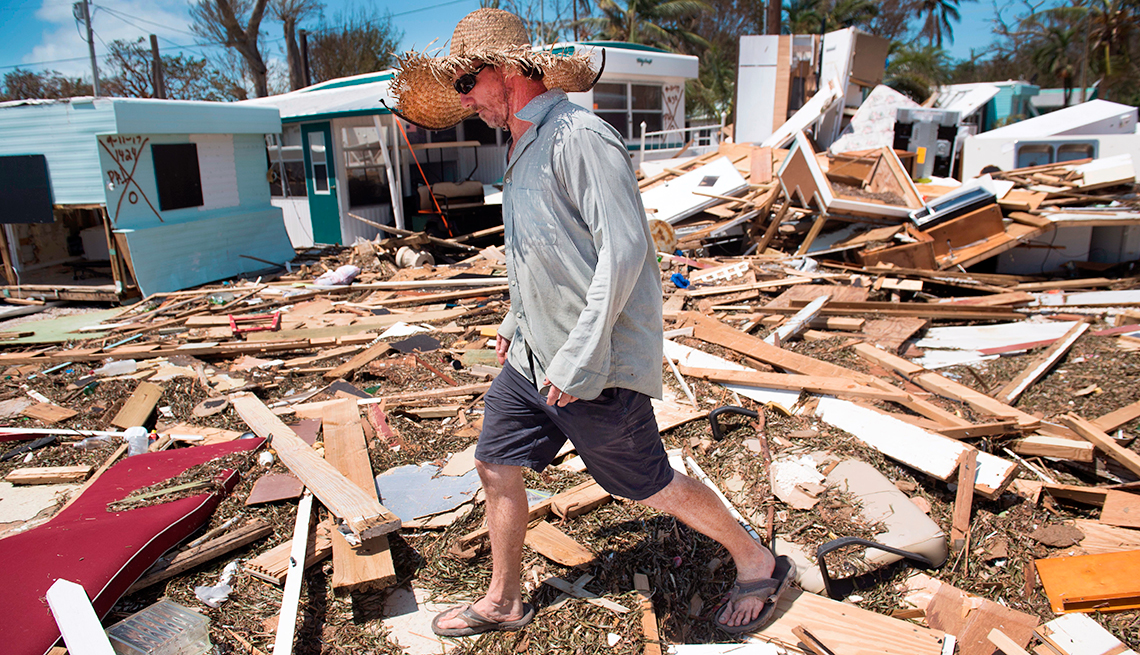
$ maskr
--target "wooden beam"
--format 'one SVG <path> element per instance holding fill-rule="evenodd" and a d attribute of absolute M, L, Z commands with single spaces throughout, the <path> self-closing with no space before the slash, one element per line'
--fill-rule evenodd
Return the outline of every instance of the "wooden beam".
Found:
<path fill-rule="evenodd" d="M 544 556 L 562 565 L 573 567 L 586 565 L 596 560 L 595 554 L 574 540 L 549 522 L 542 520 L 526 531 L 525 544 Z"/>
<path fill-rule="evenodd" d="M 1045 435 L 1031 435 L 1015 442 L 1012 449 L 1020 455 L 1054 457 L 1063 459 L 1090 463 L 1094 461 L 1094 448 L 1091 443 L 1062 437 L 1056 437 Z"/>
<path fill-rule="evenodd" d="M 271 444 L 284 464 L 303 482 L 332 513 L 343 520 L 362 542 L 399 529 L 401 520 L 380 504 L 374 491 L 370 493 L 364 491 L 319 455 L 276 416 L 254 395 L 244 393 L 231 396 L 231 402 L 238 414 L 258 435 L 271 440 Z"/>
<path fill-rule="evenodd" d="M 344 377 L 363 367 L 381 355 L 391 350 L 391 346 L 387 342 L 379 341 L 362 352 L 358 353 L 346 362 L 336 367 L 325 373 L 323 377 L 327 380 L 332 380 Z"/>
<path fill-rule="evenodd" d="M 358 408 L 354 400 L 345 397 L 325 406 L 323 413 L 323 430 L 326 460 L 366 493 L 375 496 L 375 482 L 372 473 L 368 449 L 365 441 Z M 332 587 L 336 590 L 360 591 L 385 588 L 395 583 L 396 577 L 387 537 L 382 535 L 366 541 L 355 550 L 337 529 L 332 533 L 333 557 Z"/>
<path fill-rule="evenodd" d="M 642 614 L 641 618 L 642 630 L 645 642 L 643 655 L 661 655 L 662 652 L 660 642 L 659 630 L 652 601 L 652 597 L 647 575 L 640 573 L 634 573 L 634 586 L 638 594 L 640 610 Z"/>
<path fill-rule="evenodd" d="M 915 376 L 915 382 L 929 391 L 968 404 L 977 411 L 1004 419 L 1011 419 L 1016 420 L 1022 429 L 1034 429 L 1040 426 L 1041 421 L 1035 417 L 1007 405 L 973 389 L 944 377 L 936 373 L 928 372 Z"/>
<path fill-rule="evenodd" d="M 144 425 L 156 406 L 163 392 L 162 388 L 150 382 L 141 381 L 121 409 L 111 421 L 113 425 L 124 428 Z"/>
<path fill-rule="evenodd" d="M 1033 361 L 1023 372 L 1000 389 L 994 396 L 998 400 L 1007 404 L 1014 403 L 1027 388 L 1047 373 L 1068 351 L 1080 336 L 1089 329 L 1089 323 L 1080 322 L 1067 332 L 1051 346 L 1037 357 Z"/>
<path fill-rule="evenodd" d="M 279 586 L 284 584 L 290 561 L 292 544 L 291 540 L 282 543 L 247 561 L 244 568 L 247 573 L 266 582 Z M 331 555 L 332 549 L 329 526 L 327 521 L 317 525 L 315 538 L 308 540 L 306 548 L 304 565 L 306 569 L 327 558 Z"/>
<path fill-rule="evenodd" d="M 1125 406 L 1091 421 L 1092 425 L 1104 432 L 1109 432 L 1117 429 L 1127 424 L 1140 417 L 1140 401 Z"/>
<path fill-rule="evenodd" d="M 262 519 L 256 519 L 221 536 L 180 552 L 168 560 L 160 560 L 147 571 L 144 576 L 132 585 L 127 593 L 130 594 L 177 575 L 269 535 L 273 533 L 273 526 Z"/>
<path fill-rule="evenodd" d="M 1140 456 L 1128 449 L 1118 445 L 1113 438 L 1096 428 L 1093 424 L 1073 413 L 1069 413 L 1059 418 L 1063 423 L 1083 438 L 1089 441 L 1112 458 L 1123 465 L 1135 474 L 1140 475 Z"/>
<path fill-rule="evenodd" d="M 1029 655 L 1029 653 L 1015 642 L 997 627 L 991 629 L 987 637 L 989 641 L 1006 655 Z"/>
<path fill-rule="evenodd" d="M 906 395 L 897 389 L 893 391 L 878 389 L 852 382 L 846 379 L 803 375 L 792 375 L 754 371 L 743 371 L 699 368 L 687 366 L 680 366 L 680 371 L 685 375 L 714 382 L 735 384 L 772 389 L 793 390 L 855 398 L 868 398 L 878 400 L 904 400 Z"/>
<path fill-rule="evenodd" d="M 78 466 L 37 467 L 22 468 L 14 470 L 4 477 L 7 482 L 18 485 L 55 484 L 80 482 L 84 480 L 91 474 L 93 467 L 80 465 Z"/>
<path fill-rule="evenodd" d="M 977 472 L 977 450 L 970 449 L 964 452 L 959 460 L 958 479 L 958 487 L 953 512 L 951 540 L 954 549 L 959 550 L 965 546 L 970 530 L 970 521 L 972 506 L 974 485 Z"/>

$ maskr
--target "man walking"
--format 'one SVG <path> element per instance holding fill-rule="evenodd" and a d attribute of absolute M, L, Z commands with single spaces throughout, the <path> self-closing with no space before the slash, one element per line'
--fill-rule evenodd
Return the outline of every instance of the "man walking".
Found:
<path fill-rule="evenodd" d="M 565 93 L 589 90 L 598 79 L 587 52 L 566 56 L 532 50 L 520 19 L 498 9 L 479 9 L 462 19 L 455 29 L 448 56 L 435 58 L 412 52 L 401 58 L 401 71 L 393 83 L 400 117 L 430 129 L 446 129 L 475 114 L 492 127 L 509 129 L 511 137 L 504 183 L 503 215 L 511 307 L 498 333 L 496 352 L 503 369 L 486 395 L 484 424 L 476 450 L 476 463 L 486 495 L 487 524 L 492 554 L 492 578 L 486 595 L 471 605 L 453 608 L 436 617 L 432 629 L 441 636 L 462 636 L 523 627 L 534 618 L 534 608 L 522 598 L 521 563 L 528 513 L 522 467 L 542 471 L 568 437 L 598 483 L 609 492 L 666 512 L 722 544 L 735 560 L 738 578 L 727 604 L 715 620 L 726 632 L 754 632 L 773 618 L 776 599 L 794 576 L 795 566 L 786 555 L 778 558 L 748 535 L 709 488 L 670 468 L 649 401 L 662 392 L 662 327 L 660 275 L 631 161 L 618 133 L 599 117 L 569 102 Z"/>

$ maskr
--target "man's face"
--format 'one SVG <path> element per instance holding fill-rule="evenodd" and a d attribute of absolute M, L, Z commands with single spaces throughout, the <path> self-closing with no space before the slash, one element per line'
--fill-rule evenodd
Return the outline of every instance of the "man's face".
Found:
<path fill-rule="evenodd" d="M 457 81 L 465 74 L 475 75 L 475 83 L 468 93 L 460 93 L 462 107 L 475 110 L 483 121 L 492 128 L 507 128 L 509 116 L 506 89 L 500 69 L 492 66 L 475 66 L 467 70 L 457 71 L 455 77 Z"/>

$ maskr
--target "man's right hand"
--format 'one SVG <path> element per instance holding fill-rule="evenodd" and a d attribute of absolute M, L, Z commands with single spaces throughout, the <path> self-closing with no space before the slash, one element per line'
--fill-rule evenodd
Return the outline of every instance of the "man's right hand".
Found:
<path fill-rule="evenodd" d="M 500 335 L 496 335 L 496 352 L 497 360 L 500 365 L 505 365 L 506 360 L 511 341 Z"/>

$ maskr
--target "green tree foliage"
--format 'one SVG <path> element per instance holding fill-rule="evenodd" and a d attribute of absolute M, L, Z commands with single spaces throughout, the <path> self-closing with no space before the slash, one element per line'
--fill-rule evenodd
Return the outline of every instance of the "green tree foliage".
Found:
<path fill-rule="evenodd" d="M 164 85 L 167 99 L 189 100 L 231 101 L 241 99 L 243 94 L 219 71 L 205 58 L 200 59 L 179 54 L 175 56 L 161 54 Z M 141 37 L 133 42 L 118 40 L 109 43 L 107 76 L 101 80 L 102 91 L 108 96 L 147 98 L 154 97 L 152 74 L 152 55 L 149 45 Z"/>
<path fill-rule="evenodd" d="M 902 44 L 895 42 L 888 57 L 888 64 L 884 80 L 887 85 L 919 103 L 923 102 L 935 91 L 938 86 L 949 82 L 953 71 L 951 59 L 945 50 L 930 45 Z"/>
<path fill-rule="evenodd" d="M 587 24 L 592 25 L 604 39 L 656 46 L 672 50 L 683 44 L 704 48 L 710 46 L 707 39 L 688 28 L 686 22 L 701 13 L 711 9 L 710 5 L 703 0 L 596 0 L 601 16 L 587 19 Z"/>
<path fill-rule="evenodd" d="M 394 26 L 389 15 L 382 15 L 359 8 L 353 11 L 337 15 L 331 23 L 322 25 L 308 37 L 310 64 L 314 83 L 342 77 L 373 72 L 390 67 L 394 62 L 393 55 L 403 37 L 403 32 Z"/>
<path fill-rule="evenodd" d="M 82 79 L 68 77 L 57 71 L 50 70 L 39 73 L 18 68 L 5 74 L 3 81 L 3 92 L 0 96 L 2 101 L 33 99 L 57 99 L 93 95 L 92 84 Z"/>

